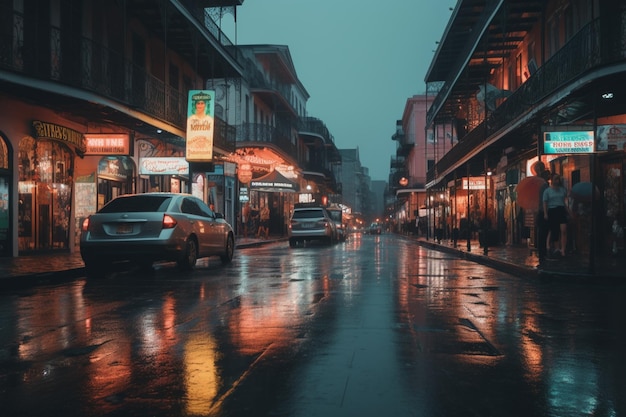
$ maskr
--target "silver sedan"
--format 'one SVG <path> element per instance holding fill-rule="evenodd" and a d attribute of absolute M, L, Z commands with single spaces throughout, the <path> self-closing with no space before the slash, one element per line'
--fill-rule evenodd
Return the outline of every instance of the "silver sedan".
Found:
<path fill-rule="evenodd" d="M 192 195 L 171 193 L 147 193 L 120 196 L 110 202 L 83 222 L 81 230 L 80 252 L 88 272 L 92 275 L 100 274 L 116 261 L 131 261 L 145 268 L 151 268 L 154 261 L 176 261 L 180 269 L 189 270 L 194 268 L 197 260 L 202 257 L 219 256 L 224 264 L 228 263 L 233 259 L 235 246 L 233 229 L 223 216 L 212 211 L 203 201 Z"/>

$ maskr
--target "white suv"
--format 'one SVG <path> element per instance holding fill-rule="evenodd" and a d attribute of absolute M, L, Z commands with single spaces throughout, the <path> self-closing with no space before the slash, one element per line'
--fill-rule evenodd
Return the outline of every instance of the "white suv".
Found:
<path fill-rule="evenodd" d="M 304 244 L 307 241 L 314 241 L 312 240 L 324 241 L 329 244 L 335 243 L 337 234 L 335 223 L 330 216 L 325 208 L 320 206 L 295 206 L 288 228 L 289 241 L 290 247 L 295 247 L 300 243 Z"/>

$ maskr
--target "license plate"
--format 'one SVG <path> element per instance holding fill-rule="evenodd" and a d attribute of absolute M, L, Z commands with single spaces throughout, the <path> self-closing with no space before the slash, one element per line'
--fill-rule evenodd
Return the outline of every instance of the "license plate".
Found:
<path fill-rule="evenodd" d="M 315 223 L 310 222 L 306 222 L 301 224 L 301 227 L 305 229 L 310 229 L 314 227 Z"/>
<path fill-rule="evenodd" d="M 116 234 L 129 234 L 133 232 L 133 226 L 130 224 L 120 224 L 122 225 L 117 225 L 116 232 Z"/>

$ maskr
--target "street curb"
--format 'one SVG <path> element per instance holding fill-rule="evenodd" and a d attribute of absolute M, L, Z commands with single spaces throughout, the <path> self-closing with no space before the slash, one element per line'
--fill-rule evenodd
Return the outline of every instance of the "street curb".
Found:
<path fill-rule="evenodd" d="M 538 278 L 541 272 L 537 269 L 522 266 L 512 263 L 465 251 L 430 242 L 426 242 L 422 240 L 418 240 L 418 245 L 435 250 L 451 254 L 463 259 L 489 266 L 504 272 L 521 277 Z"/>
<path fill-rule="evenodd" d="M 0 280 L 0 291 L 5 290 L 20 290 L 42 285 L 50 285 L 68 282 L 72 281 L 80 277 L 85 275 L 85 267 L 79 267 L 64 270 L 18 275 Z"/>

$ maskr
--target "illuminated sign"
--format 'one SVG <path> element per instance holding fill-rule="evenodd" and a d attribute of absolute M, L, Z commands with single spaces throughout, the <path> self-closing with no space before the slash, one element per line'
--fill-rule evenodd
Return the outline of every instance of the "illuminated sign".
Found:
<path fill-rule="evenodd" d="M 117 134 L 113 133 L 107 134 L 98 134 L 88 133 L 83 135 L 85 140 L 86 155 L 129 155 L 129 134 Z"/>
<path fill-rule="evenodd" d="M 595 150 L 595 136 L 593 131 L 555 131 L 553 132 L 544 132 L 543 141 L 543 154 L 576 154 L 593 153 Z"/>
<path fill-rule="evenodd" d="M 185 158 L 179 157 L 145 157 L 140 160 L 139 171 L 140 175 L 189 175 L 189 165 Z"/>
<path fill-rule="evenodd" d="M 596 151 L 605 151 L 626 150 L 626 125 L 620 124 L 613 125 L 604 125 L 598 126 L 596 140 L 597 140 Z"/>
<path fill-rule="evenodd" d="M 483 177 L 470 177 L 468 183 L 468 178 L 463 178 L 462 181 L 462 189 L 467 190 L 484 190 L 485 188 L 485 178 Z"/>
<path fill-rule="evenodd" d="M 208 90 L 190 90 L 188 96 L 188 112 L 186 136 L 186 160 L 192 162 L 211 162 L 213 158 L 214 113 L 214 101 L 215 92 Z"/>

